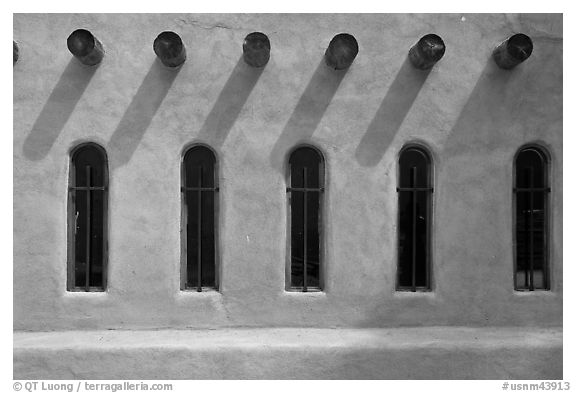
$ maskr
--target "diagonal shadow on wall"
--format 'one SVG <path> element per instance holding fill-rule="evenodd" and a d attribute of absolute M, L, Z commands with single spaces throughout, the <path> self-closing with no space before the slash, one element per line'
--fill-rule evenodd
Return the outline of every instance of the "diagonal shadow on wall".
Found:
<path fill-rule="evenodd" d="M 414 68 L 407 57 L 387 92 L 380 106 L 370 124 L 365 134 L 362 138 L 355 152 L 355 158 L 360 165 L 367 167 L 373 167 L 379 163 L 388 147 L 399 129 L 429 74 L 431 70 L 421 70 Z"/>
<path fill-rule="evenodd" d="M 334 96 L 341 82 L 346 74 L 347 70 L 334 70 L 328 67 L 325 63 L 323 56 L 313 75 L 273 148 L 270 157 L 270 162 L 273 168 L 282 172 L 286 153 L 298 142 L 309 139 L 315 131 Z"/>
<path fill-rule="evenodd" d="M 465 154 L 470 151 L 489 150 L 497 149 L 506 144 L 500 138 L 509 138 L 501 131 L 508 128 L 515 120 L 521 111 L 522 97 L 525 92 L 525 84 L 531 83 L 529 73 L 525 74 L 522 69 L 502 70 L 496 65 L 490 55 L 485 66 L 455 123 L 445 140 L 443 151 L 452 155 Z M 518 81 L 524 81 L 524 83 L 515 83 Z"/>
<path fill-rule="evenodd" d="M 23 152 L 25 157 L 31 160 L 35 161 L 43 159 L 48 153 L 70 117 L 96 71 L 97 66 L 86 66 L 82 64 L 76 59 L 72 57 L 51 93 L 23 144 Z"/>
<path fill-rule="evenodd" d="M 107 148 L 109 152 L 110 161 L 112 169 L 122 166 L 129 162 L 133 154 L 137 148 L 152 120 L 167 94 L 172 84 L 182 67 L 175 69 L 163 66 L 160 61 L 156 58 L 153 63 L 110 139 Z"/>
<path fill-rule="evenodd" d="M 265 67 L 258 68 L 252 67 L 245 63 L 243 56 L 241 56 L 219 95 L 215 103 L 207 117 L 199 133 L 199 138 L 217 149 L 222 145 L 234 124 L 249 96 L 256 84 Z"/>

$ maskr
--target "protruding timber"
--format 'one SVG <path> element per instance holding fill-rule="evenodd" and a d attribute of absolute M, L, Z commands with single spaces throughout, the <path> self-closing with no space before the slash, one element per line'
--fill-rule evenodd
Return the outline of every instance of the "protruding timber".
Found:
<path fill-rule="evenodd" d="M 270 56 L 270 51 L 271 47 L 269 39 L 264 33 L 258 32 L 254 32 L 247 35 L 243 43 L 243 53 L 244 61 L 249 65 L 257 68 L 264 67 L 268 63 Z"/>
<path fill-rule="evenodd" d="M 533 50 L 533 43 L 529 36 L 521 33 L 513 35 L 503 42 L 494 50 L 492 55 L 494 60 L 499 67 L 503 69 L 510 70 L 529 58 Z"/>
<path fill-rule="evenodd" d="M 358 53 L 358 44 L 356 40 L 352 35 L 346 33 L 342 33 L 335 36 L 331 41 L 325 53 L 325 60 L 327 65 L 331 68 L 338 70 L 346 69 L 351 65 Z"/>
<path fill-rule="evenodd" d="M 153 48 L 155 53 L 163 64 L 168 67 L 177 67 L 184 63 L 186 59 L 186 52 L 185 47 L 179 35 L 171 31 L 165 31 L 160 33 L 154 41 Z"/>
<path fill-rule="evenodd" d="M 19 48 L 16 42 L 14 40 L 13 43 L 13 65 L 18 61 L 19 57 Z"/>
<path fill-rule="evenodd" d="M 102 61 L 104 54 L 103 46 L 100 42 L 90 31 L 83 29 L 77 29 L 67 38 L 67 46 L 71 53 L 82 63 L 89 66 L 97 65 Z"/>
<path fill-rule="evenodd" d="M 421 38 L 417 43 L 410 48 L 408 56 L 413 66 L 418 69 L 423 70 L 427 70 L 431 68 L 443 57 L 446 48 L 442 38 L 435 34 L 427 34 Z"/>

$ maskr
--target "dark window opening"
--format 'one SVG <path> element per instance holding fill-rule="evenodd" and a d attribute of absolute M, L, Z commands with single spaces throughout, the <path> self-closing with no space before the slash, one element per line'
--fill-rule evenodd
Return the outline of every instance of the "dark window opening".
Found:
<path fill-rule="evenodd" d="M 321 290 L 322 285 L 321 278 L 322 263 L 321 248 L 321 223 L 322 201 L 324 186 L 324 169 L 323 158 L 316 149 L 309 147 L 300 147 L 291 154 L 289 160 L 289 166 L 290 186 L 287 190 L 290 209 L 290 289 L 305 292 L 312 290 Z"/>
<path fill-rule="evenodd" d="M 182 190 L 183 196 L 183 237 L 184 257 L 181 289 L 193 289 L 199 292 L 207 288 L 217 289 L 217 278 L 215 242 L 216 194 L 219 191 L 215 174 L 216 158 L 214 154 L 209 148 L 202 146 L 194 146 L 185 153 L 183 164 Z"/>
<path fill-rule="evenodd" d="M 107 238 L 106 230 L 107 222 L 107 200 L 108 172 L 106 154 L 103 148 L 91 143 L 77 147 L 72 153 L 69 187 L 69 225 L 68 291 L 102 291 L 106 290 Z"/>
<path fill-rule="evenodd" d="M 420 147 L 408 147 L 401 152 L 399 160 L 398 213 L 398 255 L 397 290 L 430 290 L 430 230 L 431 194 L 433 190 L 431 183 L 431 160 L 429 154 Z"/>
<path fill-rule="evenodd" d="M 550 190 L 548 183 L 547 156 L 537 147 L 528 147 L 523 149 L 517 154 L 515 162 L 515 172 L 516 184 L 514 189 L 516 206 L 515 233 L 515 253 L 516 257 L 515 270 L 515 289 L 532 291 L 537 289 L 546 290 L 550 289 L 549 278 L 548 253 L 548 197 Z"/>

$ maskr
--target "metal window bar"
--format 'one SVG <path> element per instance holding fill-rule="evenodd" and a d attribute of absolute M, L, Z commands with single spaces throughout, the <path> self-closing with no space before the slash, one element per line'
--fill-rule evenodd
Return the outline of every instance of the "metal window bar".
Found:
<path fill-rule="evenodd" d="M 544 232 L 543 241 L 543 257 L 544 261 L 543 266 L 543 283 L 544 289 L 548 290 L 550 289 L 549 272 L 549 255 L 547 251 L 549 246 L 548 233 L 549 233 L 548 220 L 549 209 L 548 205 L 549 201 L 548 193 L 551 191 L 548 189 L 543 196 L 543 202 L 544 216 L 543 228 Z"/>
<path fill-rule="evenodd" d="M 303 167 L 303 187 L 287 187 L 286 190 L 288 192 L 302 192 L 304 195 L 303 218 L 303 254 L 304 254 L 302 259 L 303 263 L 303 283 L 302 292 L 308 292 L 308 287 L 307 280 L 308 282 L 307 271 L 308 260 L 307 239 L 307 230 L 308 225 L 307 218 L 308 208 L 307 204 L 308 204 L 307 198 L 308 192 L 324 192 L 324 187 L 308 187 L 307 167 Z M 292 256 L 292 259 L 301 259 L 295 256 Z"/>
<path fill-rule="evenodd" d="M 196 288 L 197 292 L 202 292 L 202 192 L 218 192 L 220 187 L 203 187 L 203 167 L 199 166 L 195 167 L 198 171 L 198 184 L 194 187 L 182 186 L 181 191 L 186 194 L 188 192 L 197 192 L 198 197 L 197 212 L 198 216 L 197 231 L 197 245 L 198 249 L 197 254 L 197 286 Z"/>
<path fill-rule="evenodd" d="M 198 202 L 197 209 L 198 207 L 197 215 L 198 213 L 197 234 L 197 289 L 198 293 L 202 291 L 202 238 L 201 234 L 202 226 L 202 190 L 199 189 L 202 187 L 202 169 L 200 166 L 198 169 L 198 191 L 197 189 L 198 197 Z"/>
<path fill-rule="evenodd" d="M 91 214 L 92 216 L 90 201 L 91 203 L 91 191 L 89 187 L 86 193 L 87 213 L 87 220 L 86 243 L 86 275 L 85 290 L 89 292 L 90 282 L 90 269 L 91 239 Z M 86 165 L 86 170 L 87 186 L 90 187 L 91 183 L 91 167 Z"/>
<path fill-rule="evenodd" d="M 530 215 L 529 220 L 530 231 L 529 232 L 530 240 L 529 245 L 530 243 L 530 263 L 529 267 L 530 271 L 529 273 L 530 279 L 529 291 L 534 291 L 534 192 L 530 190 L 529 195 L 530 199 L 529 206 Z M 529 167 L 529 180 L 530 188 L 534 188 L 534 172 L 533 167 Z"/>
<path fill-rule="evenodd" d="M 91 221 L 94 214 L 91 203 L 92 195 L 92 191 L 100 191 L 107 192 L 107 186 L 91 186 L 93 169 L 89 164 L 85 168 L 87 186 L 72 186 L 68 188 L 69 192 L 73 194 L 75 200 L 76 198 L 76 191 L 86 191 L 86 255 L 85 259 L 86 265 L 85 281 L 84 290 L 88 292 L 91 288 L 91 278 L 90 274 L 92 265 L 94 261 L 92 259 L 93 249 L 91 240 L 92 238 L 92 228 Z M 77 236 L 77 218 L 75 221 L 74 236 Z M 74 279 L 74 288 L 78 288 L 75 283 L 75 275 L 73 275 Z M 104 248 L 104 241 L 103 246 Z"/>
<path fill-rule="evenodd" d="M 412 278 L 412 291 L 415 292 L 416 290 L 416 227 L 416 191 L 412 189 L 411 195 L 412 201 Z M 417 167 L 412 167 L 410 171 L 410 183 L 413 188 L 416 183 L 417 171 Z"/>
<path fill-rule="evenodd" d="M 530 208 L 526 210 L 524 216 L 524 246 L 526 243 L 530 244 L 530 230 L 531 212 Z M 529 269 L 530 268 L 526 266 L 526 262 L 524 258 L 523 262 L 524 278 L 524 288 L 530 288 Z M 523 256 L 525 255 L 523 249 Z"/>
<path fill-rule="evenodd" d="M 303 236 L 304 236 L 304 246 L 303 275 L 303 292 L 307 292 L 307 233 L 307 192 L 306 188 L 307 184 L 307 169 L 305 166 L 303 169 L 304 200 L 303 217 L 304 229 L 303 227 L 304 232 Z"/>
<path fill-rule="evenodd" d="M 410 187 L 397 187 L 397 192 L 411 192 L 412 221 L 412 242 L 411 246 L 412 264 L 412 273 L 410 290 L 416 293 L 416 253 L 417 249 L 416 238 L 417 215 L 416 206 L 416 192 L 433 192 L 433 187 L 416 187 L 417 177 L 417 167 L 410 167 Z M 426 287 L 429 287 L 429 272 L 427 269 L 426 274 Z M 428 258 L 427 256 L 426 267 L 428 270 Z M 426 235 L 428 244 L 428 232 Z M 427 255 L 428 253 L 427 247 L 425 251 Z M 428 218 L 426 223 L 428 226 Z"/>

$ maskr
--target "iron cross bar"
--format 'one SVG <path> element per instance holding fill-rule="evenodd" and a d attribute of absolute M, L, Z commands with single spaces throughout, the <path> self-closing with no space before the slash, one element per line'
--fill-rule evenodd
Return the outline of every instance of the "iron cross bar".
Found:
<path fill-rule="evenodd" d="M 513 188 L 513 192 L 522 192 L 539 191 L 550 192 L 551 188 L 549 187 L 533 188 L 529 188 Z"/>
<path fill-rule="evenodd" d="M 316 188 L 305 188 L 291 187 L 287 187 L 285 192 L 298 191 L 305 192 L 303 191 L 310 192 L 324 192 L 324 187 Z"/>
<path fill-rule="evenodd" d="M 69 191 L 86 190 L 104 190 L 108 189 L 104 186 L 71 186 L 73 187 L 69 187 Z"/>
<path fill-rule="evenodd" d="M 181 187 L 181 191 L 183 192 L 188 191 L 219 191 L 219 187 Z"/>
<path fill-rule="evenodd" d="M 433 192 L 433 188 L 431 187 L 398 187 L 396 188 L 397 192 L 412 191 L 428 191 Z"/>

